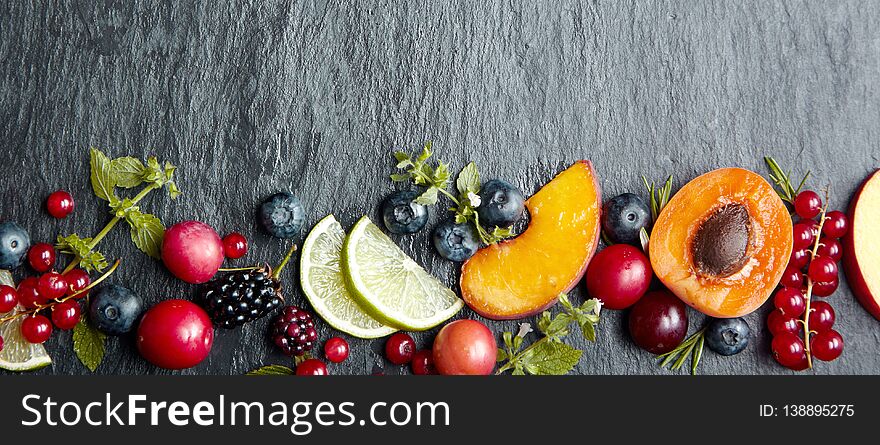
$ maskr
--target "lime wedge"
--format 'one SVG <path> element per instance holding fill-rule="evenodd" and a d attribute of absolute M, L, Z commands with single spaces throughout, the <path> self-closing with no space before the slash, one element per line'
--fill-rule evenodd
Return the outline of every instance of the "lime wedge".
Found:
<path fill-rule="evenodd" d="M 19 318 L 0 324 L 0 336 L 4 341 L 3 349 L 0 353 L 0 369 L 18 372 L 36 370 L 52 364 L 51 359 L 42 344 L 31 344 L 24 339 L 21 333 L 21 325 L 24 317 Z M 14 286 L 14 282 L 9 271 L 0 270 L 0 284 Z M 22 307 L 18 306 L 13 311 L 24 311 Z M 1 318 L 8 314 L 0 314 Z"/>
<path fill-rule="evenodd" d="M 342 227 L 332 215 L 328 215 L 315 225 L 304 241 L 301 255 L 300 274 L 302 288 L 315 312 L 335 329 L 360 338 L 376 338 L 389 335 L 397 330 L 382 324 L 364 312 L 348 292 L 340 265 L 342 249 L 345 233 Z"/>
<path fill-rule="evenodd" d="M 399 248 L 396 244 L 365 216 L 358 221 L 346 239 L 343 248 L 342 258 L 343 270 L 348 288 L 355 300 L 374 318 L 388 325 L 407 330 L 425 330 L 439 325 L 457 313 L 463 306 L 463 301 L 452 291 L 418 265 Z"/>

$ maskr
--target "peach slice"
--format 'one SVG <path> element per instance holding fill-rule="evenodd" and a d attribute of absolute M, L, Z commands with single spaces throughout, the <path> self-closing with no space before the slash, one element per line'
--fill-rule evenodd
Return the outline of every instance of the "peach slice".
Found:
<path fill-rule="evenodd" d="M 864 308 L 880 321 L 880 251 L 876 248 L 880 240 L 880 229 L 876 226 L 880 218 L 880 170 L 877 170 L 868 177 L 854 197 L 850 207 L 849 217 L 851 224 L 851 229 L 844 239 L 844 255 L 843 260 L 844 270 L 852 291 Z"/>
<path fill-rule="evenodd" d="M 600 226 L 601 194 L 591 161 L 579 161 L 555 177 L 525 203 L 531 218 L 528 229 L 514 239 L 486 247 L 480 250 L 463 265 L 460 283 L 463 299 L 476 312 L 484 317 L 497 320 L 522 318 L 540 312 L 555 303 L 559 294 L 573 288 L 583 275 L 598 243 Z"/>
<path fill-rule="evenodd" d="M 792 224 L 789 212 L 773 188 L 762 176 L 747 170 L 736 168 L 724 168 L 707 173 L 692 180 L 677 192 L 659 215 L 650 236 L 649 255 L 655 274 L 667 288 L 687 304 L 712 317 L 721 318 L 739 317 L 752 312 L 767 300 L 778 283 L 788 263 L 792 248 Z"/>

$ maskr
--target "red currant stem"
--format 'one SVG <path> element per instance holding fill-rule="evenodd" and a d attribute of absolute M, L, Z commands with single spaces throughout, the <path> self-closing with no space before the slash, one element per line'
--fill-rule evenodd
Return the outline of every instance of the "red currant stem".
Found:
<path fill-rule="evenodd" d="M 271 276 L 274 279 L 278 279 L 282 271 L 286 266 L 292 257 L 292 256 L 297 249 L 297 245 L 295 243 L 289 250 L 286 255 L 282 261 L 275 269 Z"/>
<path fill-rule="evenodd" d="M 247 271 L 259 269 L 259 268 L 263 266 L 250 266 L 250 267 L 228 268 L 221 268 L 217 270 L 220 272 L 230 272 Z"/>
<path fill-rule="evenodd" d="M 91 241 L 87 246 L 91 252 L 98 244 L 115 226 L 124 217 L 118 216 L 114 216 L 107 224 Z M 133 206 L 140 202 L 150 192 L 161 187 L 161 186 L 154 183 L 143 188 L 131 201 L 131 205 Z M 82 258 L 77 255 L 64 270 L 61 274 L 64 274 L 79 266 L 82 260 Z"/>
<path fill-rule="evenodd" d="M 0 318 L 0 324 L 25 316 L 31 315 L 35 315 L 42 310 L 51 308 L 56 305 L 64 302 L 68 300 L 74 299 L 86 293 L 103 281 L 116 271 L 121 262 L 121 259 L 115 262 L 104 274 L 84 288 L 74 293 L 58 299 L 50 303 L 42 305 L 38 305 L 34 308 L 20 312 L 15 313 L 6 317 Z"/>
<path fill-rule="evenodd" d="M 803 318 L 804 334 L 804 344 L 808 365 L 808 369 L 812 369 L 812 356 L 811 352 L 810 339 L 812 332 L 809 327 L 809 318 L 811 310 L 811 300 L 813 285 L 814 284 L 808 273 L 806 278 L 807 286 L 805 300 L 805 309 Z M 828 187 L 825 190 L 825 202 L 820 214 L 820 218 L 813 247 L 810 252 L 811 258 L 811 262 L 816 258 L 820 242 L 822 230 L 826 219 L 826 215 L 828 207 L 829 195 Z"/>

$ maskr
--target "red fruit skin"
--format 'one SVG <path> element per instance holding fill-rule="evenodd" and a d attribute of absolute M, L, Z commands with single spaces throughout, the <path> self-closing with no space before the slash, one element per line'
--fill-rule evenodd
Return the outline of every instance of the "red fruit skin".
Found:
<path fill-rule="evenodd" d="M 859 265 L 854 244 L 854 235 L 857 227 L 862 224 L 875 225 L 876 221 L 861 221 L 856 219 L 855 209 L 868 182 L 880 180 L 880 168 L 867 178 L 853 197 L 850 203 L 849 215 L 850 228 L 843 239 L 844 254 L 843 259 L 843 268 L 848 282 L 853 293 L 864 308 L 879 321 L 880 319 L 880 295 L 873 296 L 862 272 L 862 268 L 875 268 L 880 266 L 876 264 Z M 875 246 L 865 246 L 865 248 L 875 248 Z"/>
<path fill-rule="evenodd" d="M 663 354 L 672 350 L 680 344 L 686 338 L 688 327 L 686 304 L 670 292 L 665 290 L 651 292 L 644 296 L 631 310 L 628 317 L 628 328 L 633 341 L 641 348 L 655 355 Z"/>
<path fill-rule="evenodd" d="M 176 277 L 188 283 L 199 284 L 207 282 L 216 274 L 224 260 L 224 249 L 219 235 L 209 225 L 196 221 L 184 221 L 174 225 L 166 230 L 162 246 L 162 259 L 167 269 Z"/>
<path fill-rule="evenodd" d="M 442 375 L 489 375 L 493 372 L 497 356 L 497 345 L 493 333 L 480 321 L 465 319 L 452 322 L 443 327 L 434 340 L 433 349 L 433 356 L 434 366 L 437 372 Z"/>
<path fill-rule="evenodd" d="M 53 246 L 47 243 L 39 243 L 32 245 L 27 254 L 28 264 L 36 271 L 42 273 L 49 271 L 54 267 L 56 260 L 56 253 Z"/>
<path fill-rule="evenodd" d="M 51 313 L 51 318 L 55 327 L 62 330 L 69 330 L 74 328 L 81 318 L 81 306 L 74 300 L 68 300 L 54 306 Z"/>
<path fill-rule="evenodd" d="M 37 289 L 40 295 L 44 297 L 47 301 L 57 299 L 65 295 L 69 288 L 66 280 L 63 275 L 56 272 L 49 272 L 42 275 L 38 280 L 37 285 Z"/>
<path fill-rule="evenodd" d="M 433 352 L 430 350 L 419 350 L 414 355 L 411 364 L 411 370 L 414 375 L 433 375 L 437 374 L 433 360 Z"/>
<path fill-rule="evenodd" d="M 648 290 L 653 274 L 648 258 L 641 250 L 626 244 L 617 244 L 608 247 L 596 254 L 589 265 L 586 274 L 586 284 L 590 295 L 601 300 L 604 308 L 618 310 L 624 309 L 636 303 Z"/>
<path fill-rule="evenodd" d="M 22 323 L 21 330 L 23 337 L 29 342 L 35 344 L 40 344 L 45 342 L 51 337 L 52 331 L 52 325 L 48 318 L 41 315 L 27 316 Z"/>
<path fill-rule="evenodd" d="M 19 299 L 19 304 L 26 309 L 30 309 L 35 308 L 39 304 L 45 304 L 47 301 L 39 293 L 37 289 L 38 279 L 37 277 L 27 277 L 20 282 L 17 290 Z"/>
<path fill-rule="evenodd" d="M 175 370 L 190 368 L 202 362 L 211 351 L 214 337 L 213 327 L 209 316 L 202 308 L 191 302 L 184 300 L 166 300 L 152 307 L 143 317 L 138 328 L 137 337 L 138 350 L 146 360 L 158 367 Z"/>
<path fill-rule="evenodd" d="M 74 210 L 75 206 L 74 200 L 68 192 L 61 190 L 51 193 L 47 199 L 46 206 L 48 213 L 55 218 L 62 219 L 69 215 Z"/>
<path fill-rule="evenodd" d="M 63 275 L 69 287 L 66 294 L 71 295 L 80 291 L 91 284 L 91 279 L 87 272 L 81 269 L 73 269 L 70 271 Z M 86 296 L 90 292 L 85 292 L 76 296 L 76 299 L 80 299 Z"/>
<path fill-rule="evenodd" d="M 236 259 L 243 257 L 248 252 L 248 243 L 246 238 L 238 233 L 234 232 L 225 236 L 222 240 L 224 250 L 224 254 L 227 258 Z"/>
<path fill-rule="evenodd" d="M 298 376 L 322 376 L 329 375 L 325 364 L 317 359 L 308 359 L 297 365 L 295 373 Z"/>
<path fill-rule="evenodd" d="M 10 286 L 6 285 L 0 285 L 0 314 L 3 314 L 12 310 L 13 310 L 18 303 L 19 299 L 18 293 L 16 289 Z"/>

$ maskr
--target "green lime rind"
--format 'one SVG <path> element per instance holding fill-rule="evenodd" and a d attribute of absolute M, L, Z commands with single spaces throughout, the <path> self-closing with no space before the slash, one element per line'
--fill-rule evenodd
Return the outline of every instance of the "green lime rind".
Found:
<path fill-rule="evenodd" d="M 326 322 L 335 329 L 359 338 L 370 339 L 387 336 L 398 330 L 382 324 L 364 311 L 347 290 L 341 266 L 341 256 L 343 244 L 346 234 L 342 227 L 332 214 L 327 216 L 317 223 L 305 239 L 300 259 L 300 278 L 301 286 L 314 311 Z"/>
<path fill-rule="evenodd" d="M 384 324 L 411 331 L 422 331 L 438 326 L 453 316 L 463 308 L 464 303 L 457 295 L 410 258 L 380 229 L 365 216 L 356 223 L 345 240 L 342 252 L 342 262 L 346 285 L 351 295 L 367 313 Z"/>

